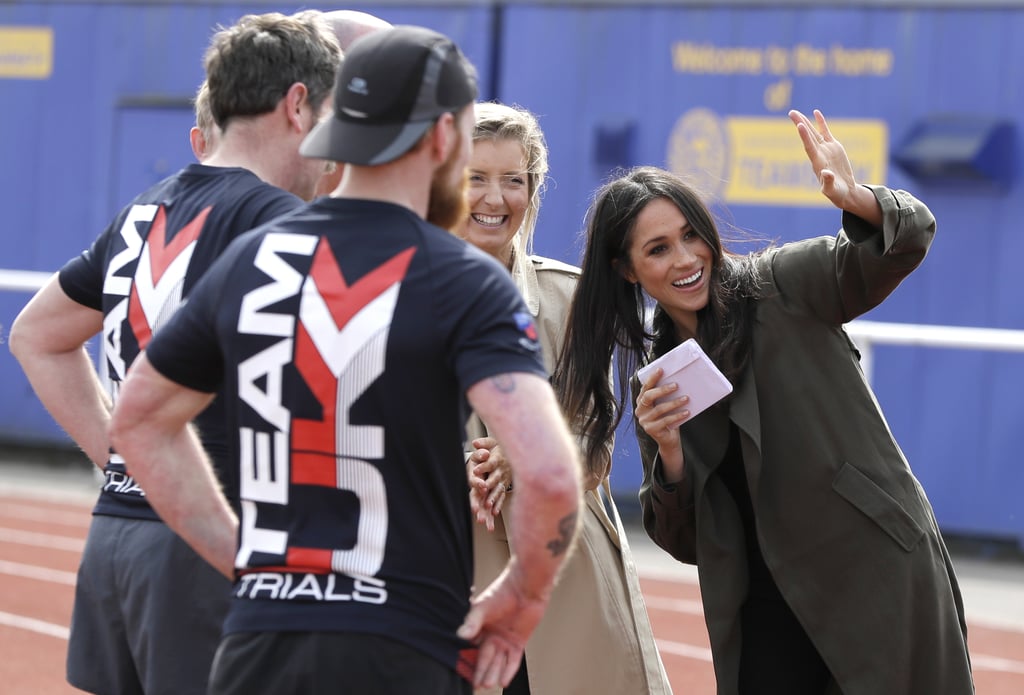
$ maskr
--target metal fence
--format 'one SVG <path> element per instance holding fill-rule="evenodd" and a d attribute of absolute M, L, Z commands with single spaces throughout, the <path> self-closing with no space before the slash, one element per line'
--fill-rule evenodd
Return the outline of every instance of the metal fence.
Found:
<path fill-rule="evenodd" d="M 846 324 L 846 329 L 860 350 L 862 367 L 870 382 L 874 363 L 873 347 L 877 345 L 895 345 L 987 351 L 1024 352 L 1024 330 L 914 324 L 856 320 Z M 0 292 L 37 292 L 53 274 L 46 272 L 0 269 Z"/>

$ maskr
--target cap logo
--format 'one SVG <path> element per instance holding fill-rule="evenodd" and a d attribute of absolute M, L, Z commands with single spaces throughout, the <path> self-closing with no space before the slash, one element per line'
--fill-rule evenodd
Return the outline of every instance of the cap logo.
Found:
<path fill-rule="evenodd" d="M 364 96 L 368 95 L 368 86 L 366 80 L 360 77 L 353 77 L 347 86 L 347 90 Z"/>
<path fill-rule="evenodd" d="M 394 161 L 409 152 L 443 114 L 460 112 L 474 101 L 478 94 L 475 69 L 449 37 L 424 27 L 401 25 L 389 29 L 373 32 L 353 42 L 337 72 L 333 97 L 333 117 L 325 119 L 312 129 L 299 148 L 303 156 L 347 163 L 354 166 L 377 166 Z"/>

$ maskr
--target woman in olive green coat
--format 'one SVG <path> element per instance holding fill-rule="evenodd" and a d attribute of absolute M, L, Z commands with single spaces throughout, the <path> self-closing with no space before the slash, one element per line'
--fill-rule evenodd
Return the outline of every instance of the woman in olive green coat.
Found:
<path fill-rule="evenodd" d="M 647 354 L 645 336 L 653 338 L 651 357 L 660 356 L 687 338 L 695 338 L 734 386 L 732 395 L 691 418 L 685 390 L 662 384 L 659 369 L 642 384 L 634 378 L 635 416 L 645 472 L 640 495 L 645 527 L 655 542 L 681 561 L 697 564 L 719 694 L 966 695 L 973 692 L 961 597 L 950 560 L 925 495 L 890 432 L 860 368 L 856 349 L 842 325 L 881 303 L 924 258 L 934 236 L 935 220 L 925 205 L 906 192 L 856 184 L 848 157 L 818 111 L 815 124 L 798 112 L 790 112 L 825 196 L 843 211 L 843 227 L 836 236 L 805 240 L 743 257 L 725 253 L 707 206 L 680 180 L 664 170 L 640 168 L 602 188 L 591 210 L 587 251 L 558 380 L 571 396 L 569 413 L 591 416 L 593 438 L 614 426 L 612 394 L 597 379 L 604 356 L 590 356 L 620 341 L 624 383 Z M 657 302 L 652 327 L 645 332 L 641 309 L 644 295 Z"/>

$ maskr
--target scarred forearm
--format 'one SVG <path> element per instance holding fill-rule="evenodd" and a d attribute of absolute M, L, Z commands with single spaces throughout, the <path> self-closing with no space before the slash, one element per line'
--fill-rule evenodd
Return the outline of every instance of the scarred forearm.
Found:
<path fill-rule="evenodd" d="M 525 594 L 548 597 L 557 573 L 572 547 L 578 531 L 581 500 L 581 472 L 577 446 L 565 425 L 549 385 L 543 379 L 529 374 L 508 374 L 476 384 L 468 394 L 473 405 L 502 447 L 514 473 L 515 491 L 512 502 L 515 506 L 516 523 L 509 529 L 512 554 L 510 573 Z"/>
<path fill-rule="evenodd" d="M 500 440 L 515 476 L 515 523 L 508 529 L 511 557 L 503 572 L 489 586 L 480 588 L 457 635 L 480 646 L 473 680 L 477 687 L 507 686 L 519 665 L 527 641 L 539 623 L 548 604 L 557 576 L 573 547 L 579 531 L 582 499 L 580 462 L 576 446 L 564 422 L 548 381 L 532 374 L 510 373 L 483 380 L 469 389 L 467 395 L 476 412 L 488 423 L 495 438 Z"/>

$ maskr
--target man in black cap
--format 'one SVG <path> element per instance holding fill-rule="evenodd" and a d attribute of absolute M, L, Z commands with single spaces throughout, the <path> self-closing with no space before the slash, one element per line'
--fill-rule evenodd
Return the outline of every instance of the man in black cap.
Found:
<path fill-rule="evenodd" d="M 318 124 L 301 146 L 306 156 L 346 162 L 344 178 L 333 194 L 254 231 L 231 246 L 136 363 L 113 416 L 111 437 L 164 520 L 217 569 L 235 580 L 233 600 L 211 678 L 211 693 L 462 693 L 511 681 L 529 635 L 543 614 L 556 574 L 575 540 L 581 491 L 578 455 L 547 381 L 533 319 L 501 265 L 445 231 L 465 217 L 464 185 L 477 92 L 474 69 L 449 39 L 425 28 L 396 26 L 362 37 L 351 45 L 335 83 L 334 116 Z M 503 443 L 516 475 L 518 518 L 508 570 L 471 604 L 471 522 L 462 456 L 464 424 L 471 406 Z M 188 422 L 220 388 L 225 391 L 241 498 L 239 515 L 225 502 Z"/>

